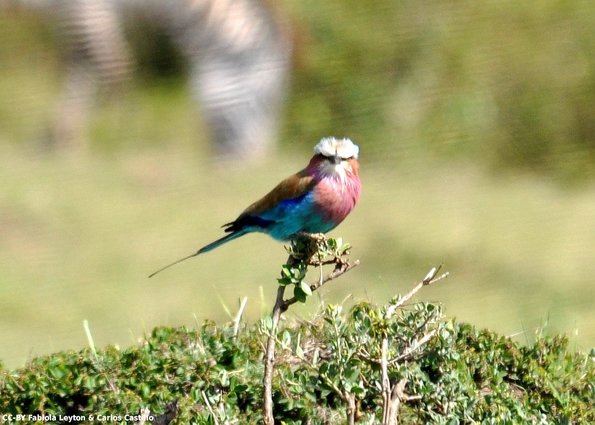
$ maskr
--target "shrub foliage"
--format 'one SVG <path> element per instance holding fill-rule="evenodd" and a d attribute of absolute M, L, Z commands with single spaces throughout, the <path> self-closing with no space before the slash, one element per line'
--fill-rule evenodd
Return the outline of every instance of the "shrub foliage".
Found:
<path fill-rule="evenodd" d="M 410 301 L 419 290 L 442 279 L 435 268 L 405 296 L 396 296 L 383 307 L 361 302 L 346 310 L 342 305 L 326 305 L 311 321 L 295 320 L 279 324 L 280 314 L 295 302 L 305 302 L 314 290 L 358 264 L 349 262 L 349 244 L 319 236 L 291 242 L 287 264 L 283 265 L 273 314 L 252 325 L 240 324 L 241 313 L 234 322 L 223 326 L 207 321 L 198 329 L 159 327 L 133 347 L 122 350 L 113 346 L 97 351 L 89 334 L 90 348 L 35 358 L 26 367 L 13 371 L 0 369 L 0 421 L 35 423 L 92 422 L 179 424 L 252 424 L 264 422 L 290 424 L 399 423 L 595 423 L 592 405 L 595 381 L 594 355 L 569 351 L 566 338 L 539 336 L 533 344 L 525 346 L 489 331 L 444 319 L 441 305 Z M 313 285 L 305 283 L 308 266 L 321 269 L 320 279 Z M 283 294 L 287 286 L 294 286 L 293 297 L 284 301 Z M 334 265 L 333 272 L 323 278 L 322 265 Z"/>
<path fill-rule="evenodd" d="M 329 305 L 311 321 L 292 321 L 279 329 L 273 397 L 276 421 L 288 424 L 345 424 L 348 398 L 356 402 L 356 423 L 380 423 L 382 416 L 382 389 L 380 363 L 381 339 L 388 337 L 388 371 L 391 382 L 405 381 L 399 417 L 401 423 L 593 423 L 595 419 L 592 408 L 595 376 L 592 354 L 570 352 L 566 338 L 539 336 L 533 344 L 522 346 L 508 338 L 466 324 L 441 320 L 440 305 L 424 303 L 408 304 L 387 320 L 385 312 L 398 298 L 383 307 L 362 303 L 347 310 L 337 305 Z M 258 423 L 262 422 L 262 362 L 264 338 L 268 331 L 266 319 L 254 325 L 242 325 L 235 336 L 233 324 L 220 326 L 206 321 L 200 329 L 159 327 L 135 346 L 122 350 L 112 346 L 96 352 L 90 348 L 77 352 L 62 352 L 34 359 L 22 370 L 0 370 L 0 410 L 1 414 L 79 415 L 85 418 L 112 417 L 125 424 L 125 415 L 139 415 L 142 408 L 149 409 L 156 422 L 177 424 Z M 433 336 L 415 350 L 415 343 L 431 331 Z"/>

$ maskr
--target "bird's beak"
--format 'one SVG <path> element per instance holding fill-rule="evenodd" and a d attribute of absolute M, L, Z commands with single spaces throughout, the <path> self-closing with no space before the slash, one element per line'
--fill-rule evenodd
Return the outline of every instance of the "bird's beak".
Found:
<path fill-rule="evenodd" d="M 333 155 L 331 159 L 331 160 L 334 165 L 338 165 L 342 162 L 342 158 L 337 155 Z"/>

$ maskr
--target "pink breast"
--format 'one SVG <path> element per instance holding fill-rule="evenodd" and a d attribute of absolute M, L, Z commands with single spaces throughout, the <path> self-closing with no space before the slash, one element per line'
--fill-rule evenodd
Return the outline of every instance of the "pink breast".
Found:
<path fill-rule="evenodd" d="M 315 189 L 315 198 L 317 210 L 323 215 L 326 220 L 330 220 L 336 225 L 343 221 L 348 214 L 352 211 L 359 199 L 361 190 L 360 179 L 356 176 L 350 176 L 344 181 L 337 177 L 327 177 L 322 179 Z"/>

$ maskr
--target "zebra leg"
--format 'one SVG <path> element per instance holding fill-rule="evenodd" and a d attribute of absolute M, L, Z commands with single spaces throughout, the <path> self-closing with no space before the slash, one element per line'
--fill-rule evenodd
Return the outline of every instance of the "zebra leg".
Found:
<path fill-rule="evenodd" d="M 69 67 L 59 95 L 54 105 L 50 123 L 47 131 L 48 137 L 44 139 L 45 147 L 53 150 L 80 149 L 87 144 L 85 135 L 86 126 L 97 87 L 92 77 L 84 67 L 71 64 Z"/>
<path fill-rule="evenodd" d="M 58 99 L 50 127 L 50 146 L 58 148 L 82 147 L 85 143 L 85 131 L 87 120 L 97 96 L 98 88 L 108 89 L 105 92 L 116 92 L 129 77 L 131 72 L 130 59 L 117 14 L 111 2 L 95 0 L 61 0 L 55 3 L 56 8 L 53 12 L 57 18 L 59 28 L 64 39 L 68 58 L 65 81 Z"/>
<path fill-rule="evenodd" d="M 201 107 L 206 125 L 211 131 L 211 140 L 218 156 L 239 159 L 253 159 L 263 155 L 273 145 L 287 86 L 291 45 L 286 29 L 274 15 L 272 7 L 267 0 L 179 0 L 175 2 L 160 0 L 56 0 L 51 3 L 51 13 L 57 17 L 69 54 L 66 82 L 58 103 L 52 125 L 53 144 L 57 146 L 80 146 L 87 117 L 93 105 L 99 87 L 116 88 L 130 76 L 130 58 L 119 19 L 123 15 L 134 20 L 135 13 L 149 17 L 168 32 L 182 53 L 190 62 L 192 91 Z"/>
<path fill-rule="evenodd" d="M 270 150 L 277 136 L 278 125 L 287 87 L 287 77 L 289 73 L 291 46 L 288 35 L 264 2 L 260 0 L 218 0 L 209 2 L 208 9 L 197 15 L 197 20 L 186 27 L 183 39 L 192 41 L 181 46 L 186 52 L 191 64 L 191 84 L 193 92 L 200 104 L 205 124 L 210 131 L 216 154 L 222 158 L 256 160 Z M 189 33 L 201 35 L 193 38 Z"/>

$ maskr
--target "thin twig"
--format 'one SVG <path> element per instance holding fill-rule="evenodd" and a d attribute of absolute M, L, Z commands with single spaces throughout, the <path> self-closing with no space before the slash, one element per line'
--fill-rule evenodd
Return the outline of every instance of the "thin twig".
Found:
<path fill-rule="evenodd" d="M 391 385 L 388 375 L 388 362 L 387 358 L 388 346 L 388 339 L 383 337 L 382 344 L 381 359 L 382 381 L 383 415 L 382 425 L 396 425 L 398 414 L 400 407 L 401 401 L 405 399 L 404 390 L 408 378 L 403 378 L 394 385 Z"/>
<path fill-rule="evenodd" d="M 418 283 L 411 291 L 401 298 L 395 303 L 389 306 L 385 314 L 385 318 L 387 319 L 391 317 L 397 309 L 403 305 L 417 293 L 423 286 L 427 286 L 439 281 L 447 277 L 448 277 L 449 273 L 447 272 L 437 277 L 436 276 L 442 265 L 431 269 L 423 280 Z"/>
<path fill-rule="evenodd" d="M 272 391 L 272 382 L 274 367 L 276 334 L 278 325 L 284 304 L 283 299 L 285 289 L 285 285 L 279 285 L 276 300 L 272 314 L 272 324 L 267 342 L 265 357 L 263 384 L 264 398 L 264 421 L 265 425 L 274 425 Z"/>
<path fill-rule="evenodd" d="M 381 382 L 383 405 L 383 417 L 382 424 L 387 425 L 389 424 L 388 420 L 389 416 L 390 404 L 390 397 L 391 387 L 389 378 L 388 373 L 388 340 L 385 336 L 382 340 L 381 353 L 381 358 L 380 362 L 381 366 Z"/>
<path fill-rule="evenodd" d="M 219 423 L 219 422 L 205 392 L 204 390 L 200 392 L 202 393 L 201 394 L 209 411 L 212 417 L 215 424 L 216 425 L 220 424 Z"/>
<path fill-rule="evenodd" d="M 433 337 L 436 335 L 437 331 L 435 328 L 421 338 L 413 342 L 405 351 L 395 358 L 388 363 L 396 363 L 409 357 L 418 349 L 429 341 Z"/>
<path fill-rule="evenodd" d="M 321 288 L 325 284 L 330 281 L 337 278 L 351 270 L 356 267 L 360 264 L 359 260 L 356 260 L 352 263 L 345 263 L 341 264 L 330 273 L 321 280 L 314 283 L 310 285 L 311 292 L 313 292 Z M 287 310 L 289 306 L 299 301 L 296 297 L 292 297 L 284 301 L 282 308 L 283 312 Z"/>
<path fill-rule="evenodd" d="M 403 393 L 407 381 L 406 377 L 394 384 L 391 383 L 388 374 L 388 369 L 389 363 L 393 364 L 412 355 L 412 353 L 425 344 L 436 334 L 436 330 L 432 330 L 419 339 L 415 341 L 400 355 L 389 362 L 388 357 L 388 337 L 386 333 L 382 339 L 380 364 L 382 377 L 381 383 L 383 403 L 383 425 L 396 425 L 401 401 L 412 399 Z M 423 286 L 427 286 L 440 280 L 448 276 L 448 272 L 436 277 L 442 265 L 432 268 L 420 282 L 408 293 L 387 308 L 384 316 L 385 320 L 390 319 L 400 307 L 401 307 L 415 295 Z"/>
<path fill-rule="evenodd" d="M 265 425 L 274 425 L 272 393 L 272 384 L 275 356 L 276 336 L 278 325 L 282 312 L 285 311 L 284 306 L 284 299 L 285 285 L 278 285 L 276 300 L 272 312 L 272 323 L 265 351 L 264 367 L 263 386 L 264 410 L 264 421 Z M 290 254 L 286 264 L 293 265 L 296 261 L 292 254 Z"/>

